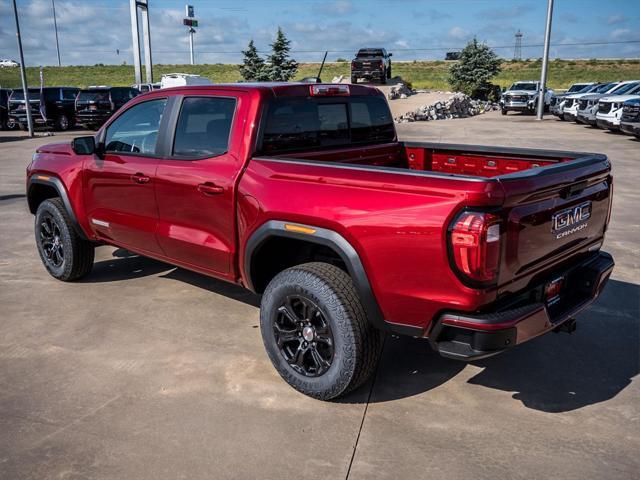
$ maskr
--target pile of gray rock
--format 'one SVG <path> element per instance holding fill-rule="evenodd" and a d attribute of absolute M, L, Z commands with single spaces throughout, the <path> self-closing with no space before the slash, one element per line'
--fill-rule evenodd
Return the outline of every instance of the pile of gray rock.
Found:
<path fill-rule="evenodd" d="M 399 116 L 395 118 L 395 123 L 405 123 L 419 121 L 426 121 L 468 117 L 477 115 L 485 112 L 499 109 L 499 104 L 486 101 L 474 100 L 465 94 L 461 93 L 455 93 L 448 100 L 437 102 L 432 105 L 425 105 L 415 110 Z"/>
<path fill-rule="evenodd" d="M 406 84 L 402 83 L 398 83 L 392 87 L 389 91 L 388 96 L 387 94 L 389 100 L 402 99 L 406 98 L 411 95 L 412 95 L 416 92 L 409 88 Z"/>

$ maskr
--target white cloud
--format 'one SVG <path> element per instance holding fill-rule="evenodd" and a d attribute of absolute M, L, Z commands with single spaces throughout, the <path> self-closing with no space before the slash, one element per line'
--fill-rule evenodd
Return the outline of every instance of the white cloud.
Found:
<path fill-rule="evenodd" d="M 315 13 L 323 15 L 339 16 L 353 13 L 357 12 L 351 1 L 345 0 L 333 0 L 335 1 L 330 1 L 318 3 L 315 3 L 312 8 Z"/>
<path fill-rule="evenodd" d="M 627 22 L 628 18 L 625 16 L 621 14 L 614 14 L 616 15 L 612 15 L 607 18 L 607 24 L 610 25 L 614 25 L 621 24 Z"/>
<path fill-rule="evenodd" d="M 630 29 L 622 28 L 618 28 L 620 29 L 616 29 L 611 32 L 611 38 L 618 40 L 626 40 L 630 39 L 632 35 L 632 31 Z"/>
<path fill-rule="evenodd" d="M 454 26 L 449 30 L 447 34 L 449 38 L 457 40 L 464 40 L 468 38 L 470 34 L 468 31 L 458 26 Z"/>

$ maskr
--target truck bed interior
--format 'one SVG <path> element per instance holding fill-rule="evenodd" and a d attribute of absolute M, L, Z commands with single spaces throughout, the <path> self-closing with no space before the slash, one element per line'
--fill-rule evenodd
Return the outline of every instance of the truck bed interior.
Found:
<path fill-rule="evenodd" d="M 437 172 L 459 175 L 481 177 L 494 177 L 576 159 L 576 155 L 563 152 L 545 152 L 520 149 L 440 144 L 395 142 L 381 145 L 354 147 L 307 152 L 280 154 L 278 158 L 290 158 L 386 167 Z"/>

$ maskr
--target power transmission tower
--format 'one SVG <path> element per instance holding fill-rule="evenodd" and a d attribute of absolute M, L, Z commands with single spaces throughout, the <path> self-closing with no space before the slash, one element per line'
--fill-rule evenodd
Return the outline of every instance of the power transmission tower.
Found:
<path fill-rule="evenodd" d="M 514 61 L 515 60 L 522 60 L 522 39 L 523 35 L 519 29 L 515 35 Z"/>

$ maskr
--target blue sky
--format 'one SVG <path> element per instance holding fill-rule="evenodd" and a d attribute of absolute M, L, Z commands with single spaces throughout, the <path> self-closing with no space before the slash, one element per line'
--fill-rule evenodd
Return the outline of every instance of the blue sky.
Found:
<path fill-rule="evenodd" d="M 519 28 L 523 33 L 523 58 L 541 57 L 547 1 L 541 0 L 192 0 L 200 26 L 195 36 L 197 63 L 235 63 L 241 59 L 240 52 L 252 37 L 260 50 L 268 50 L 277 26 L 281 26 L 292 42 L 293 56 L 300 61 L 320 61 L 324 50 L 330 50 L 328 59 L 349 58 L 361 46 L 383 46 L 393 52 L 395 60 L 442 59 L 447 50 L 461 47 L 474 36 L 492 46 L 499 55 L 510 59 L 513 55 L 514 34 Z M 640 58 L 640 0 L 555 0 L 551 55 L 555 58 Z M 55 0 L 63 64 L 132 63 L 131 40 L 128 0 Z M 185 1 L 149 0 L 154 63 L 188 63 L 188 39 L 182 23 Z M 57 62 L 50 0 L 18 0 L 26 65 L 52 65 Z M 17 58 L 17 52 L 11 2 L 0 0 L 0 57 Z"/>

